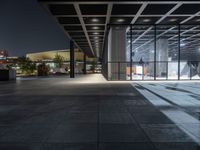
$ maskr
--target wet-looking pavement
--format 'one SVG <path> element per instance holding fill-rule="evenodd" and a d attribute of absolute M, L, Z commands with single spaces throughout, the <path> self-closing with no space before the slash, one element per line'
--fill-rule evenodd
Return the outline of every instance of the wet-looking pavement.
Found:
<path fill-rule="evenodd" d="M 74 79 L 62 78 L 21 79 L 14 82 L 0 82 L 0 150 L 200 150 L 199 144 L 200 142 L 200 123 L 199 119 L 200 105 L 200 83 L 164 83 L 124 82 L 106 82 L 101 75 L 86 75 Z"/>

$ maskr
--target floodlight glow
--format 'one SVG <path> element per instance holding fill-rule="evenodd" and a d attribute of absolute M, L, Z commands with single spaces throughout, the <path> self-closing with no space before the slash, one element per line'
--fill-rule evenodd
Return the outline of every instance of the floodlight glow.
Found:
<path fill-rule="evenodd" d="M 95 30 L 96 30 L 100 28 L 96 26 L 92 28 L 94 29 Z"/>
<path fill-rule="evenodd" d="M 168 21 L 173 22 L 177 21 L 177 19 L 175 18 L 173 18 Z"/>
<path fill-rule="evenodd" d="M 148 19 L 144 19 L 143 22 L 150 22 L 152 20 Z"/>
<path fill-rule="evenodd" d="M 185 43 L 181 43 L 180 46 L 183 47 L 185 46 Z"/>
<path fill-rule="evenodd" d="M 94 18 L 90 21 L 95 22 L 99 22 L 99 19 L 95 18 Z"/>
<path fill-rule="evenodd" d="M 124 22 L 126 20 L 122 19 L 118 19 L 117 22 Z"/>

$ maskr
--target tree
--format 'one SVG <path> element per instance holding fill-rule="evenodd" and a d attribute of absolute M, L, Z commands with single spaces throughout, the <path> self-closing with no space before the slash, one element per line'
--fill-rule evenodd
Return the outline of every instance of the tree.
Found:
<path fill-rule="evenodd" d="M 24 57 L 20 57 L 18 60 L 18 62 L 19 66 L 23 73 L 28 74 L 26 75 L 31 75 L 33 72 L 34 74 L 34 72 L 36 69 L 36 64 L 30 60 L 30 59 L 23 56 Z"/>
<path fill-rule="evenodd" d="M 49 67 L 44 63 L 43 63 L 39 65 L 38 66 L 38 76 L 48 76 L 49 71 Z"/>
<path fill-rule="evenodd" d="M 56 54 L 54 59 L 53 60 L 57 67 L 61 68 L 63 65 L 64 61 L 64 57 L 58 54 Z"/>

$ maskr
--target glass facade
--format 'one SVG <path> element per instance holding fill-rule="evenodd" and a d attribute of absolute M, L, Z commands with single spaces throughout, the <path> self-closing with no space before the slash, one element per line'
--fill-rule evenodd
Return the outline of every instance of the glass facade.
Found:
<path fill-rule="evenodd" d="M 126 56 L 126 60 L 118 60 L 112 61 L 112 59 L 108 59 L 105 64 L 110 66 L 111 73 L 107 70 L 109 75 L 107 80 L 185 80 L 200 79 L 200 58 L 199 60 L 200 52 L 200 25 L 131 25 L 126 28 L 126 49 L 121 48 L 121 51 L 124 51 L 124 55 Z M 113 58 L 114 56 L 113 54 L 120 52 L 122 56 L 122 54 L 118 48 L 112 49 L 112 48 L 106 50 Z M 114 45 L 117 43 L 112 43 L 108 40 L 106 45 Z M 117 28 L 115 24 L 113 29 L 111 24 L 109 26 L 112 31 Z M 119 39 L 118 44 L 122 45 Z M 116 57 L 120 58 L 120 56 Z M 120 37 L 117 38 L 120 39 Z"/>

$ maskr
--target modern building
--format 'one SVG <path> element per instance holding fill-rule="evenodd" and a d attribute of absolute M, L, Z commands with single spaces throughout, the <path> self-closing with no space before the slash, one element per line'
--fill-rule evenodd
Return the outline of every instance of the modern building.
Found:
<path fill-rule="evenodd" d="M 64 73 L 65 72 L 67 67 L 69 71 L 70 65 L 70 50 L 68 49 L 64 50 L 56 50 L 46 51 L 31 53 L 26 54 L 26 57 L 30 59 L 30 60 L 39 64 L 39 63 L 43 63 L 47 64 L 50 68 L 50 72 L 53 72 L 58 71 L 57 65 L 54 61 L 54 60 L 56 56 L 57 55 L 61 56 L 63 60 L 63 66 L 61 70 L 60 69 L 58 70 Z M 85 54 L 77 49 L 74 49 L 74 73 L 78 74 L 80 73 L 84 73 L 85 68 L 87 73 L 93 72 L 93 68 L 97 71 L 100 66 L 98 63 L 98 59 L 93 57 L 94 58 L 90 58 L 84 55 Z M 95 65 L 95 68 L 92 66 Z"/>
<path fill-rule="evenodd" d="M 0 82 L 0 150 L 200 150 L 200 82 L 199 78 L 200 70 L 200 1 L 150 0 L 146 1 L 126 0 L 38 0 L 57 23 L 70 40 L 70 50 L 62 50 L 44 51 L 37 53 L 26 54 L 29 58 L 37 64 L 42 63 L 35 71 L 35 64 L 24 57 L 19 59 L 18 68 L 29 75 L 38 74 L 39 76 L 18 77 L 16 81 Z M 21 19 L 33 18 L 34 24 L 27 23 L 30 30 L 36 29 L 35 24 L 43 24 L 33 17 L 36 11 L 30 11 L 29 7 L 37 7 L 39 3 L 34 6 L 34 0 L 22 0 L 15 3 L 24 6 L 20 11 L 12 1 L 7 2 L 12 9 L 8 9 L 9 15 L 13 15 L 16 10 L 19 14 L 26 13 Z M 86 65 L 89 59 L 96 59 L 102 63 L 102 74 L 91 74 L 74 76 L 77 70 L 77 64 L 83 64 L 79 71 L 86 72 Z M 44 63 L 57 64 L 56 69 L 64 69 L 68 73 L 47 76 L 49 69 Z M 13 19 L 14 23 L 7 27 L 19 28 L 20 19 Z M 38 42 L 34 40 L 31 45 Z M 22 37 L 18 39 L 23 42 Z M 71 79 L 67 76 L 69 72 Z M 8 67 L 6 76 L 8 77 Z M 59 54 L 64 58 L 58 57 Z"/>
<path fill-rule="evenodd" d="M 66 33 L 71 41 L 71 51 L 73 54 L 73 43 L 88 56 L 100 58 L 102 61 L 102 74 L 109 80 L 186 80 L 199 79 L 200 71 L 200 65 L 199 61 L 200 53 L 200 46 L 199 42 L 200 38 L 200 1 L 138 1 L 134 0 L 130 1 L 114 1 L 116 0 L 108 1 L 76 0 L 72 1 L 58 0 L 39 0 L 39 1 L 60 26 L 62 30 Z"/>
<path fill-rule="evenodd" d="M 58 55 L 62 56 L 64 61 L 69 62 L 70 60 L 70 50 L 68 49 L 64 50 L 55 50 L 45 51 L 30 53 L 26 54 L 26 57 L 30 59 L 31 61 L 38 62 L 46 62 L 44 61 L 48 62 L 49 60 L 49 62 L 53 61 L 56 55 Z M 77 50 L 79 49 L 75 49 L 75 57 L 74 55 L 75 61 L 83 62 L 84 60 L 84 53 L 80 51 Z M 86 59 L 88 62 L 97 61 L 95 58 L 88 58 L 86 55 Z"/>

